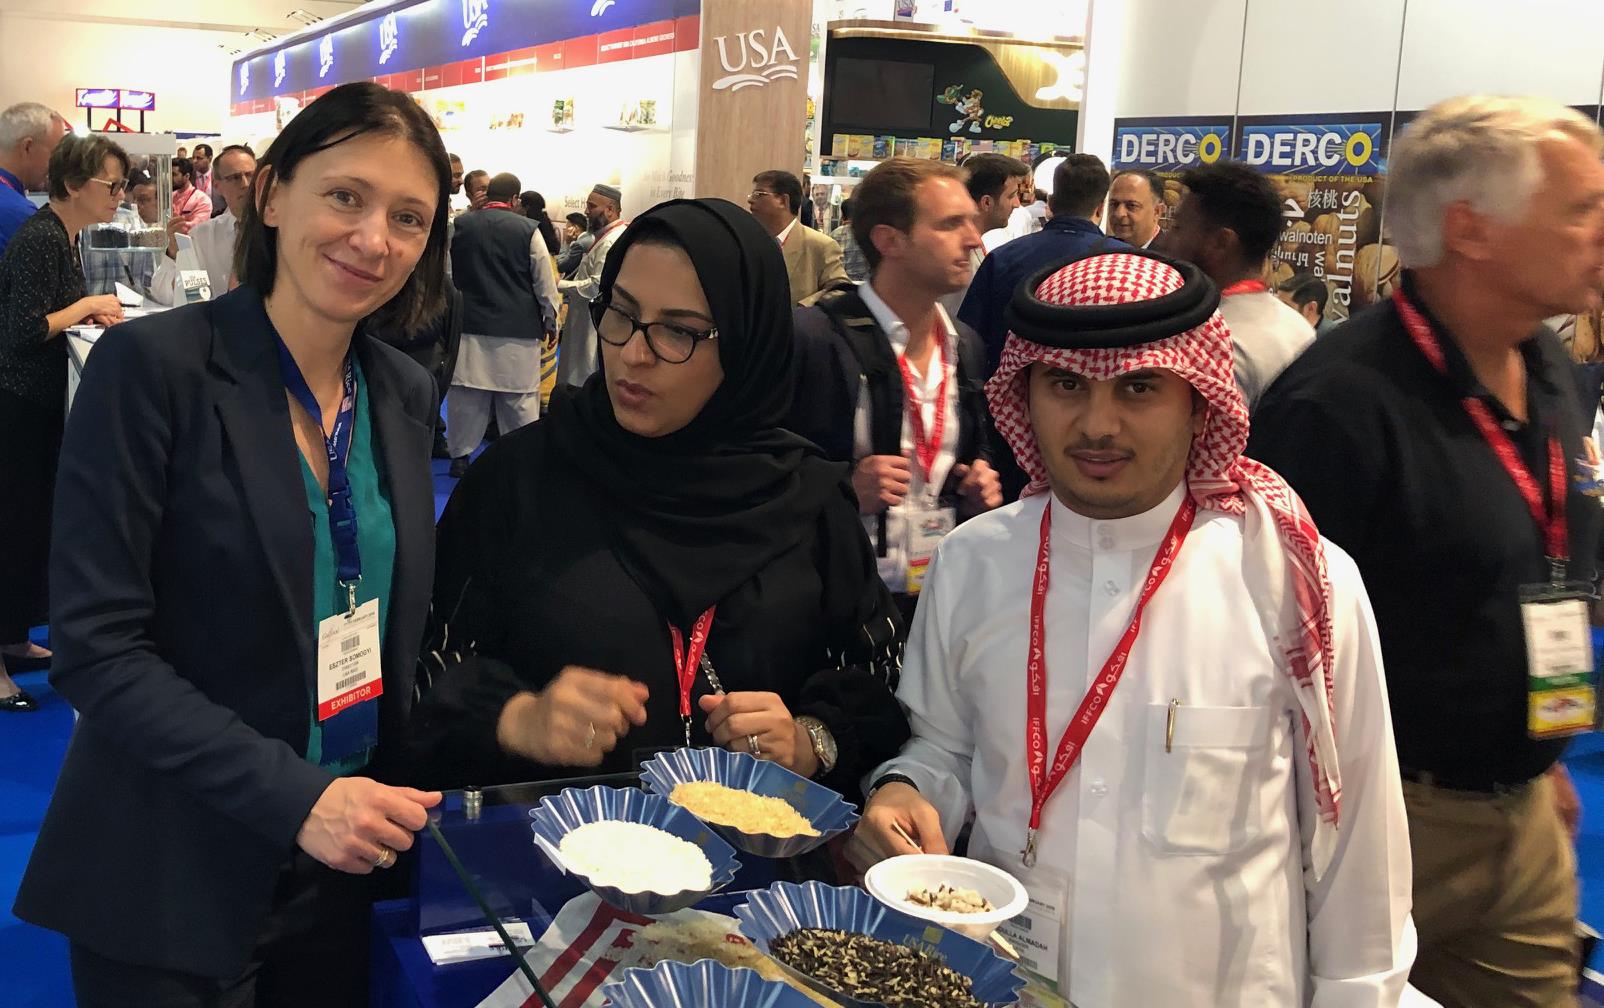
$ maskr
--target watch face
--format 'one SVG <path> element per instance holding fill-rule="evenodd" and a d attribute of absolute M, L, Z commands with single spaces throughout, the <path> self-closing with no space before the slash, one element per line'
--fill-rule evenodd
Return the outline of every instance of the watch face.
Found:
<path fill-rule="evenodd" d="M 832 735 L 821 726 L 813 734 L 816 745 L 821 751 L 821 760 L 827 764 L 829 769 L 833 770 L 838 757 L 838 748 Z"/>

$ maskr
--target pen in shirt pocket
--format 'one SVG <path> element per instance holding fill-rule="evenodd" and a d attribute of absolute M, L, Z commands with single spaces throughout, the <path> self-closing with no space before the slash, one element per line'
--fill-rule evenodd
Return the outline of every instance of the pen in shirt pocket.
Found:
<path fill-rule="evenodd" d="M 1165 753 L 1172 753 L 1178 708 L 1181 704 L 1180 698 L 1172 698 L 1168 706 L 1166 726 L 1165 747 Z"/>

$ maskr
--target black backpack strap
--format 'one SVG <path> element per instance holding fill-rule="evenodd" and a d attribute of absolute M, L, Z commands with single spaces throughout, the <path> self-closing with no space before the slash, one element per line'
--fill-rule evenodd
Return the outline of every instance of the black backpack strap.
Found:
<path fill-rule="evenodd" d="M 844 342 L 857 362 L 868 389 L 871 454 L 901 456 L 902 420 L 904 406 L 900 372 L 888 340 L 855 289 L 820 300 L 816 306 L 826 314 L 837 337 Z M 875 545 L 877 557 L 885 557 L 888 553 L 886 516 L 882 513 L 878 521 Z"/>
<path fill-rule="evenodd" d="M 868 387 L 870 404 L 870 440 L 872 454 L 901 455 L 903 397 L 897 362 L 887 338 L 855 289 L 823 300 L 816 306 L 826 314 L 836 335 L 850 350 Z"/>

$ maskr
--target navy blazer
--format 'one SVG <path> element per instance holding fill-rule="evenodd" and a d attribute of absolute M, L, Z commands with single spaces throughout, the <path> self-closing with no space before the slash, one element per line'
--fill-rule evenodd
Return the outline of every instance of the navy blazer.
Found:
<path fill-rule="evenodd" d="M 245 286 L 218 299 L 118 325 L 104 334 L 90 359 L 67 425 L 57 483 L 51 572 L 52 684 L 81 714 L 18 897 L 14 913 L 115 960 L 217 977 L 235 976 L 246 967 L 300 826 L 333 776 L 304 759 L 314 693 L 313 534 L 277 353 L 259 294 Z M 380 465 L 391 497 L 397 553 L 382 659 L 384 682 L 374 775 L 394 778 L 412 701 L 414 668 L 433 581 L 433 501 L 429 460 L 437 391 L 426 372 L 400 352 L 359 334 L 354 344 L 368 387 Z"/>
<path fill-rule="evenodd" d="M 1065 261 L 1095 250 L 1117 251 L 1130 248 L 1124 241 L 1106 236 L 1096 224 L 1085 218 L 1064 216 L 1047 219 L 1041 231 L 1010 240 L 986 256 L 974 276 L 958 312 L 958 317 L 976 331 L 986 348 L 987 368 L 981 379 L 989 379 L 998 367 L 1008 333 L 1004 318 L 1006 309 L 1021 283 L 1035 270 L 1056 261 Z"/>

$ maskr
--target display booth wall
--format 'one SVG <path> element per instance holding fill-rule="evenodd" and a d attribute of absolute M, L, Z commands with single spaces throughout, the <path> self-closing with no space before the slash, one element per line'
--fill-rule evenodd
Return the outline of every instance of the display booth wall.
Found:
<path fill-rule="evenodd" d="M 552 0 L 424 0 L 409 5 L 365 7 L 352 17 L 242 58 L 232 67 L 230 133 L 264 143 L 302 107 L 340 82 L 370 79 L 412 94 L 437 122 L 448 149 L 462 158 L 466 169 L 516 173 L 527 188 L 543 192 L 553 217 L 581 207 L 592 185 L 602 181 L 622 187 L 626 217 L 669 198 L 708 194 L 743 202 L 754 173 L 776 167 L 801 171 L 807 81 L 807 41 L 811 3 L 801 0 L 721 0 L 703 9 L 698 0 L 653 0 L 589 5 Z"/>
<path fill-rule="evenodd" d="M 1604 97 L 1604 4 L 1593 0 L 1539 0 L 1515 5 L 1499 0 L 1355 0 L 1327 11 L 1263 0 L 1200 0 L 1185 4 L 1156 0 L 1094 0 L 1087 25 L 1088 63 L 1078 148 L 1104 157 L 1114 168 L 1148 168 L 1166 178 L 1166 203 L 1179 200 L 1179 174 L 1193 165 L 1228 157 L 1248 161 L 1273 177 L 1284 200 L 1285 229 L 1274 255 L 1272 275 L 1277 281 L 1305 271 L 1324 278 L 1331 293 L 1326 316 L 1336 321 L 1389 294 L 1398 277 L 1398 261 L 1385 232 L 1385 177 L 1391 142 L 1415 113 L 1446 97 L 1474 92 L 1541 95 L 1572 105 L 1596 120 Z"/>

